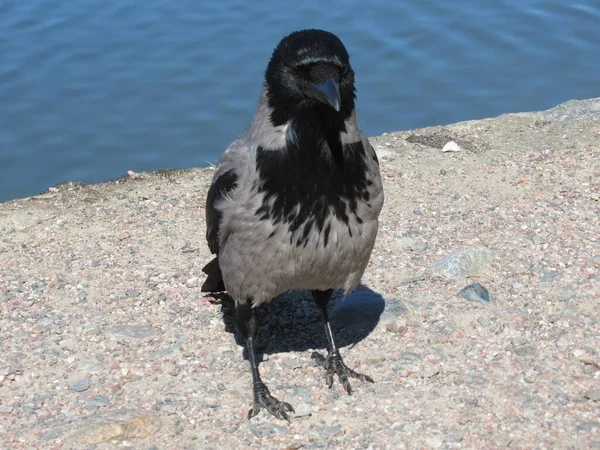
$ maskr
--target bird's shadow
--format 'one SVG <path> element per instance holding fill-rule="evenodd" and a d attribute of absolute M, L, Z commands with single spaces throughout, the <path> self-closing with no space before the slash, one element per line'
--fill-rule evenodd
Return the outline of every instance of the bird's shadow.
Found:
<path fill-rule="evenodd" d="M 314 302 L 310 291 L 287 291 L 273 300 L 257 307 L 256 314 L 259 329 L 256 348 L 259 354 L 271 354 L 295 351 L 299 352 L 311 349 L 327 349 L 327 342 L 321 314 Z M 380 294 L 361 284 L 351 293 L 346 296 L 341 291 L 335 292 L 328 306 L 330 323 L 336 344 L 339 348 L 356 344 L 368 336 L 378 324 L 381 316 L 386 308 L 386 302 Z M 221 301 L 222 317 L 226 331 L 233 333 L 237 344 L 244 346 L 246 342 L 235 326 L 235 302 L 228 294 L 219 294 L 217 298 Z"/>

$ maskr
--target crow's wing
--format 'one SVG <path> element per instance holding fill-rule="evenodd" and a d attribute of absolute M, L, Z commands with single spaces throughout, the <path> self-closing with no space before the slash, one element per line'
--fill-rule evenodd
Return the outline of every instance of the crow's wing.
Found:
<path fill-rule="evenodd" d="M 212 182 L 207 195 L 206 206 L 206 222 L 207 226 L 206 237 L 210 251 L 214 254 L 218 254 L 219 248 L 219 232 L 222 215 L 218 208 L 218 204 L 229 195 L 232 190 L 236 187 L 238 180 L 243 174 L 247 167 L 249 156 L 249 146 L 240 139 L 232 143 L 228 149 L 223 154 L 215 171 Z"/>

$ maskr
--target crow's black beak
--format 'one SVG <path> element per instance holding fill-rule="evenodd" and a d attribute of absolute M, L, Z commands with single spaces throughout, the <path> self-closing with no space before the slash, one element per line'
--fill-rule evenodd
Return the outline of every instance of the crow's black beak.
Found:
<path fill-rule="evenodd" d="M 338 84 L 334 78 L 330 78 L 322 84 L 316 84 L 309 82 L 307 84 L 309 94 L 316 99 L 333 107 L 336 111 L 340 110 L 341 101 L 340 97 Z"/>

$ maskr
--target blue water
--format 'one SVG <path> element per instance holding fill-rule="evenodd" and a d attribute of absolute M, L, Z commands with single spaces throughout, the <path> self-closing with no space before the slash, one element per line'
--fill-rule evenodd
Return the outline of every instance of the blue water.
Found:
<path fill-rule="evenodd" d="M 328 3 L 312 0 L 287 4 L 281 1 L 59 0 L 0 0 L 0 201 L 35 194 L 65 179 L 95 182 L 116 178 L 128 170 L 141 171 L 199 166 L 216 161 L 226 146 L 243 130 L 253 115 L 265 67 L 274 46 L 286 34 L 298 28 L 317 27 L 335 32 L 346 43 L 357 76 L 358 116 L 362 127 L 370 136 L 392 131 L 487 117 L 509 112 L 546 109 L 566 100 L 600 96 L 600 1 L 508 0 L 495 2 L 423 0 L 416 2 L 348 1 Z"/>

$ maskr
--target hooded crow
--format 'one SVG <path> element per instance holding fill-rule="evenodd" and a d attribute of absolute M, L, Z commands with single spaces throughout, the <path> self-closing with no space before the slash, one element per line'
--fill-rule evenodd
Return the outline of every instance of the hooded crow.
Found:
<path fill-rule="evenodd" d="M 311 289 L 313 298 L 321 312 L 328 344 L 328 355 L 324 364 L 327 384 L 331 387 L 336 374 L 348 394 L 352 392 L 348 377 L 373 382 L 371 378 L 349 369 L 343 361 L 332 335 L 327 309 L 333 290 L 339 288 L 348 293 L 357 286 L 368 262 L 378 230 L 378 219 L 384 200 L 383 190 L 376 153 L 358 126 L 355 111 L 354 75 L 346 49 L 338 37 L 326 31 L 312 29 L 294 32 L 283 39 L 275 49 L 267 67 L 256 113 L 250 125 L 224 152 L 216 169 L 206 202 L 207 241 L 211 252 L 217 256 L 202 269 L 208 276 L 202 288 L 203 293 L 226 291 L 235 301 L 237 326 L 245 341 L 252 372 L 254 405 L 247 415 L 252 418 L 263 408 L 278 418 L 287 420 L 293 406 L 275 398 L 261 379 L 255 355 L 256 322 L 255 307 L 290 289 Z"/>

